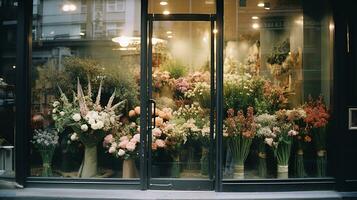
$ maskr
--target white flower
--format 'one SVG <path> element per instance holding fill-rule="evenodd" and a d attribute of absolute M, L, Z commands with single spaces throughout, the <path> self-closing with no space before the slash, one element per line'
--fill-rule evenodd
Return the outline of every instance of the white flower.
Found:
<path fill-rule="evenodd" d="M 111 147 L 116 148 L 118 146 L 116 142 L 113 142 L 111 145 Z"/>
<path fill-rule="evenodd" d="M 73 120 L 77 122 L 81 120 L 81 117 L 79 113 L 77 113 L 73 115 L 72 118 Z"/>
<path fill-rule="evenodd" d="M 95 120 L 92 118 L 91 117 L 88 121 L 89 124 L 91 125 L 95 123 Z"/>
<path fill-rule="evenodd" d="M 65 112 L 61 111 L 60 114 L 62 116 L 66 115 L 65 114 Z"/>
<path fill-rule="evenodd" d="M 138 142 L 140 142 L 140 134 L 136 134 L 133 136 L 133 140 L 134 139 Z"/>
<path fill-rule="evenodd" d="M 54 101 L 53 103 L 53 107 L 56 107 L 61 104 L 60 103 L 59 101 Z"/>
<path fill-rule="evenodd" d="M 70 138 L 73 142 L 74 141 L 78 139 L 77 134 L 75 133 L 73 133 Z"/>
<path fill-rule="evenodd" d="M 288 133 L 289 136 L 295 136 L 299 133 L 298 132 L 294 130 L 290 130 Z"/>
<path fill-rule="evenodd" d="M 124 155 L 125 155 L 125 151 L 121 149 L 120 148 L 118 152 L 118 156 L 120 156 L 120 157 Z"/>
<path fill-rule="evenodd" d="M 91 123 L 91 127 L 93 130 L 97 130 L 98 128 L 98 127 L 97 123 L 93 123 L 92 125 Z"/>
<path fill-rule="evenodd" d="M 116 149 L 114 148 L 116 147 L 111 146 L 108 151 L 110 153 L 114 153 Z"/>
<path fill-rule="evenodd" d="M 52 111 L 52 113 L 56 113 L 57 111 L 57 109 L 55 107 Z"/>
<path fill-rule="evenodd" d="M 271 138 L 265 138 L 265 143 L 269 145 L 269 146 L 273 146 L 273 139 Z"/>
<path fill-rule="evenodd" d="M 98 121 L 97 124 L 98 129 L 102 129 L 104 126 L 104 125 L 103 121 Z"/>
<path fill-rule="evenodd" d="M 88 130 L 88 126 L 85 124 L 84 123 L 81 127 L 81 130 L 85 132 Z"/>

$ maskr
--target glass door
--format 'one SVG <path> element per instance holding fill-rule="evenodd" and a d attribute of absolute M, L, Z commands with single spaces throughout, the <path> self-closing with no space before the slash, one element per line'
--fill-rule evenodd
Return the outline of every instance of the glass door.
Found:
<path fill-rule="evenodd" d="M 147 139 L 148 155 L 148 184 L 150 189 L 183 189 L 187 188 L 194 189 L 213 189 L 213 181 L 214 113 L 214 24 L 208 14 L 205 21 L 192 19 L 185 21 L 176 20 L 172 21 L 153 18 L 149 19 L 148 76 L 148 96 L 150 100 L 148 106 L 148 135 Z"/>

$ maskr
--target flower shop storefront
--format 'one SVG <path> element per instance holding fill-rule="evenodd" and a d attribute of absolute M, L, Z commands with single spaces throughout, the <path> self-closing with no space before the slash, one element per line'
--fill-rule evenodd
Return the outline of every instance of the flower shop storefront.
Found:
<path fill-rule="evenodd" d="M 12 69 L 1 69 L 0 92 L 5 95 L 1 112 L 5 129 L 0 136 L 0 178 L 11 179 L 26 187 L 53 187 L 135 189 L 242 191 L 327 190 L 354 188 L 354 174 L 347 175 L 356 164 L 345 157 L 357 152 L 352 143 L 355 136 L 347 136 L 357 128 L 355 86 L 351 86 L 356 76 L 353 62 L 355 26 L 348 21 L 352 16 L 340 14 L 344 6 L 320 0 L 312 2 L 289 0 L 284 1 L 234 0 L 92 0 L 76 1 L 35 0 L 16 2 L 17 25 L 13 27 L 16 38 L 16 56 L 1 60 L 3 66 L 10 65 Z M 15 123 L 6 123 L 5 118 L 15 115 Z M 4 3 L 0 7 L 15 6 Z M 3 51 L 11 54 L 10 47 Z"/>

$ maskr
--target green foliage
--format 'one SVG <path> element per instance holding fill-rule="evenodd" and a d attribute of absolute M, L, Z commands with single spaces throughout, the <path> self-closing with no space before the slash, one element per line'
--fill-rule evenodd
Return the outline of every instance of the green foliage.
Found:
<path fill-rule="evenodd" d="M 183 77 L 187 74 L 187 70 L 186 66 L 185 66 L 179 62 L 175 60 L 170 60 L 168 61 L 162 65 L 162 71 L 167 71 L 169 72 L 171 77 L 177 79 L 181 77 Z"/>
<path fill-rule="evenodd" d="M 49 61 L 44 65 L 37 68 L 38 77 L 35 83 L 34 91 L 37 96 L 42 95 L 45 89 L 47 94 L 59 95 L 57 85 L 62 88 L 63 92 L 69 97 L 72 96 L 72 91 L 76 91 L 77 77 L 84 87 L 88 82 L 88 78 L 91 80 L 92 88 L 99 88 L 100 79 L 104 80 L 102 95 L 103 96 L 102 101 L 105 103 L 115 89 L 116 95 L 119 101 L 126 100 L 128 101 L 127 107 L 130 108 L 139 104 L 138 97 L 138 86 L 135 80 L 133 72 L 130 69 L 122 67 L 105 65 L 95 60 L 87 58 L 68 57 L 63 60 L 63 69 L 59 69 L 53 61 Z"/>

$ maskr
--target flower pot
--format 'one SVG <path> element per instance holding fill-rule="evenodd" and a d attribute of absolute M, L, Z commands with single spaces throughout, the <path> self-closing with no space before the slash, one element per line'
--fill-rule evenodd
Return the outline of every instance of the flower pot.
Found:
<path fill-rule="evenodd" d="M 233 178 L 236 179 L 244 179 L 244 165 L 236 164 L 234 166 L 234 171 Z"/>
<path fill-rule="evenodd" d="M 55 148 L 50 148 L 46 149 L 43 149 L 39 150 L 42 160 L 42 172 L 41 176 L 46 177 L 48 177 L 53 176 L 52 169 L 51 164 L 52 166 L 52 160 Z"/>
<path fill-rule="evenodd" d="M 202 147 L 202 153 L 200 161 L 201 168 L 200 170 L 202 175 L 208 175 L 209 167 L 209 152 L 208 148 L 204 147 Z"/>
<path fill-rule="evenodd" d="M 289 170 L 288 165 L 278 165 L 277 168 L 277 178 L 280 179 L 287 179 L 288 177 L 288 172 Z"/>
<path fill-rule="evenodd" d="M 122 178 L 137 178 L 138 176 L 138 175 L 135 163 L 133 159 L 125 159 L 123 162 L 123 171 Z"/>
<path fill-rule="evenodd" d="M 82 164 L 79 170 L 78 176 L 81 178 L 88 178 L 95 177 L 97 174 L 97 149 L 96 145 L 85 145 L 84 154 L 84 160 L 83 158 Z"/>
<path fill-rule="evenodd" d="M 317 153 L 316 163 L 317 165 L 317 177 L 325 177 L 326 175 L 327 158 L 326 150 L 318 150 Z"/>

